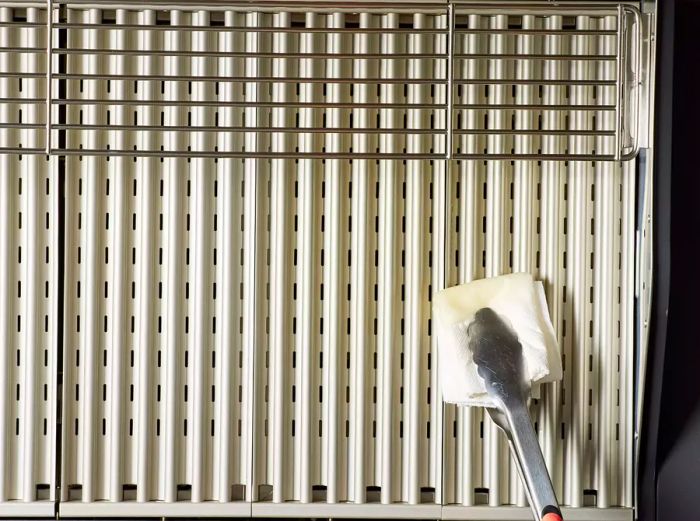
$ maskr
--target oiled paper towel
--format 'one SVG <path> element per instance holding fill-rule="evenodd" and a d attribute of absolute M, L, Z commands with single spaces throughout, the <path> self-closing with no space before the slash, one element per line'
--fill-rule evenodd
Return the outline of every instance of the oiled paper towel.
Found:
<path fill-rule="evenodd" d="M 438 371 L 444 401 L 464 405 L 491 406 L 483 381 L 478 375 L 468 346 L 460 345 L 454 333 L 457 324 L 469 324 L 479 309 L 489 307 L 508 321 L 516 333 L 523 349 L 525 373 L 533 386 L 533 397 L 537 398 L 539 394 L 538 384 L 562 379 L 561 358 L 548 311 L 542 283 L 534 280 L 530 274 L 520 273 L 479 280 L 440 291 L 434 297 L 433 312 L 438 340 Z"/>

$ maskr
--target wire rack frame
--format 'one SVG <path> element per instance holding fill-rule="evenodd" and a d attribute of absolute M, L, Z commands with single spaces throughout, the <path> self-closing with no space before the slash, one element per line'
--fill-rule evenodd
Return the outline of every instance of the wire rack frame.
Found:
<path fill-rule="evenodd" d="M 623 3 L 610 5 L 574 3 L 565 5 L 494 3 L 452 3 L 442 6 L 416 4 L 413 9 L 447 17 L 446 27 L 343 27 L 191 25 L 115 25 L 111 23 L 70 23 L 60 18 L 61 6 L 90 6 L 97 3 L 84 0 L 70 3 L 46 0 L 46 47 L 3 47 L 0 51 L 46 55 L 46 71 L 0 72 L 0 77 L 45 78 L 44 97 L 4 97 L 2 104 L 45 105 L 44 121 L 0 122 L 0 127 L 43 130 L 44 147 L 0 147 L 4 153 L 66 155 L 245 158 L 445 160 L 450 159 L 496 160 L 545 160 L 618 161 L 633 159 L 639 150 L 640 97 L 637 88 L 641 83 L 641 14 L 635 6 Z M 287 53 L 204 50 L 69 48 L 56 40 L 57 31 L 98 31 L 111 29 L 130 31 L 173 31 L 256 34 L 299 33 L 338 34 L 379 33 L 447 38 L 446 52 L 385 49 L 371 54 L 333 51 Z M 413 103 L 405 97 L 395 103 L 354 103 L 352 99 L 336 102 L 186 100 L 70 98 L 57 85 L 62 82 L 85 80 L 130 80 L 142 82 L 204 82 L 278 85 L 308 83 L 387 86 L 416 85 L 433 89 L 446 85 L 445 95 L 431 103 Z M 421 153 L 354 152 L 350 150 L 330 153 L 322 150 L 301 153 L 292 149 L 285 152 L 233 150 L 150 149 L 68 148 L 64 145 L 67 131 L 122 131 L 244 133 L 259 136 L 274 134 L 365 134 L 444 137 L 444 143 Z M 403 60 L 419 69 L 421 63 L 443 61 L 445 77 L 427 78 L 404 71 L 396 76 L 361 77 L 354 73 L 323 78 L 280 75 L 204 75 L 174 76 L 165 74 L 125 75 L 65 71 L 58 67 L 69 58 L 116 55 L 124 57 L 195 58 L 292 61 L 321 60 L 353 64 L 359 61 L 387 64 Z M 115 125 L 64 121 L 67 106 L 156 107 L 178 107 L 251 108 L 263 110 L 341 110 L 350 111 L 394 109 L 404 112 L 404 123 L 389 128 L 382 124 L 359 128 L 351 124 L 313 127 L 259 125 L 215 126 Z M 583 16 L 616 17 L 616 29 L 581 29 L 577 27 L 556 31 L 556 35 L 586 38 L 609 37 L 615 40 L 616 53 L 604 54 L 574 50 L 566 53 L 530 52 L 526 54 L 510 50 L 505 38 L 536 38 L 555 34 L 550 30 L 509 23 L 509 17 Z M 495 89 L 540 88 L 553 85 L 566 89 L 614 89 L 614 104 L 579 103 L 568 99 L 559 104 L 543 104 L 540 100 L 527 104 L 488 99 L 485 103 L 459 102 L 458 93 L 468 88 Z M 579 67 L 613 71 L 607 78 L 572 77 L 552 79 L 516 75 L 512 72 L 524 62 L 532 69 L 555 61 L 573 70 Z M 518 152 L 512 144 L 520 137 L 534 139 L 555 138 L 561 140 L 563 153 Z M 406 113 L 422 116 L 443 112 L 443 128 L 431 128 L 422 124 L 407 126 Z M 459 112 L 485 118 L 494 117 L 513 118 L 513 125 L 463 124 Z M 473 15 L 505 18 L 504 26 L 472 27 L 464 21 Z M 603 153 L 589 145 L 587 153 L 570 152 L 568 144 L 580 139 L 606 142 Z M 542 115 L 554 113 L 562 116 L 564 123 L 556 128 L 542 128 Z M 361 8 L 373 13 L 398 12 L 394 4 L 373 3 Z M 569 119 L 592 114 L 593 125 L 585 128 L 569 124 Z M 306 7 L 328 13 L 343 9 L 337 5 L 314 2 Z M 514 123 L 516 114 L 540 120 L 539 128 Z M 508 144 L 495 150 L 484 144 L 493 136 L 504 136 Z M 476 139 L 479 144 L 460 151 L 461 139 Z M 284 4 L 265 4 L 259 10 L 290 9 Z M 221 8 L 219 4 L 211 3 L 195 6 L 204 10 Z M 250 4 L 233 2 L 229 7 L 251 10 Z M 609 114 L 614 113 L 614 127 L 601 125 L 595 121 L 611 121 Z M 472 47 L 457 40 L 487 43 Z M 491 70 L 509 70 L 511 75 L 492 74 Z M 506 45 L 494 51 L 490 42 Z M 39 23 L 22 23 L 21 27 L 43 25 Z M 469 69 L 482 71 L 476 74 L 463 73 Z"/>

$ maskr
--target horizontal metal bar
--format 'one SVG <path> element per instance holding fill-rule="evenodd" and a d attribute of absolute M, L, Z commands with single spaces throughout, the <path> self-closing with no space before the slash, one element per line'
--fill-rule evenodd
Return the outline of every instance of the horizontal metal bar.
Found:
<path fill-rule="evenodd" d="M 250 519 L 251 515 L 251 503 L 244 501 L 237 501 L 223 502 L 213 501 L 191 502 L 187 501 L 169 502 L 159 500 L 146 502 L 126 501 L 95 501 L 91 502 L 73 501 L 64 501 L 58 502 L 58 515 L 51 513 L 53 517 L 75 520 L 101 519 L 108 517 L 118 518 L 124 520 L 130 519 L 177 518 L 184 519 L 201 517 L 211 520 L 220 520 L 241 518 Z"/>
<path fill-rule="evenodd" d="M 445 106 L 440 104 L 400 103 L 323 103 L 279 102 L 212 101 L 172 100 L 124 100 L 92 99 L 59 99 L 53 98 L 52 105 L 102 105 L 125 106 L 176 106 L 199 107 L 236 107 L 281 108 L 360 109 L 403 109 L 407 110 L 422 109 L 444 110 Z M 14 98 L 0 98 L 0 104 L 32 104 L 45 103 L 45 98 Z"/>
<path fill-rule="evenodd" d="M 454 4 L 458 15 L 469 14 L 492 15 L 500 14 L 517 15 L 559 15 L 602 16 L 617 15 L 617 9 L 618 3 L 592 3 L 586 4 L 579 2 L 562 3 L 544 2 L 540 3 L 534 2 L 501 2 L 479 3 L 466 2 Z"/>
<path fill-rule="evenodd" d="M 272 102 L 216 101 L 168 100 L 134 100 L 82 99 L 53 99 L 52 103 L 56 105 L 99 105 L 128 106 L 177 106 L 200 107 L 251 107 L 279 109 L 288 108 L 353 109 L 398 109 L 411 110 L 420 109 L 445 110 L 445 105 L 434 103 L 430 104 L 420 103 L 336 103 Z M 615 111 L 616 105 L 544 105 L 512 104 L 455 104 L 454 109 L 481 110 L 539 110 L 584 111 Z M 45 98 L 0 98 L 0 104 L 28 104 L 45 103 Z"/>
<path fill-rule="evenodd" d="M 471 520 L 488 521 L 532 521 L 532 513 L 529 507 L 505 506 L 494 507 L 485 505 L 471 506 L 465 506 L 457 504 L 442 505 L 441 512 L 441 519 L 445 521 Z M 588 521 L 634 521 L 634 508 L 615 507 L 611 508 L 591 507 L 561 507 L 563 518 L 567 520 Z M 278 504 L 280 509 L 286 508 L 286 504 Z M 256 503 L 252 503 L 254 509 Z M 255 509 L 252 516 L 255 517 Z M 341 516 L 340 512 L 337 517 Z"/>
<path fill-rule="evenodd" d="M 107 74 L 90 74 L 56 73 L 51 76 L 55 79 L 78 80 L 146 81 L 201 81 L 263 83 L 334 83 L 367 84 L 429 84 L 442 85 L 447 83 L 446 79 L 432 78 L 370 78 L 348 77 L 341 78 L 297 77 L 282 77 L 208 76 L 129 75 Z M 538 80 L 512 79 L 454 79 L 453 83 L 459 85 L 517 85 L 592 86 L 616 86 L 616 80 L 550 80 L 546 79 Z M 44 78 L 44 73 L 0 72 L 0 77 Z"/>
<path fill-rule="evenodd" d="M 170 100 L 76 99 L 53 99 L 52 103 L 56 105 L 83 105 L 144 106 L 177 106 L 200 107 L 241 107 L 278 108 L 363 109 L 402 109 L 409 110 L 422 109 L 445 110 L 445 105 L 434 103 L 355 103 L 349 102 L 339 103 L 276 102 L 215 101 Z M 546 105 L 514 104 L 455 104 L 454 109 L 489 110 L 540 110 L 585 111 L 615 111 L 616 105 Z M 45 98 L 0 98 L 0 104 L 28 104 L 45 103 Z"/>
<path fill-rule="evenodd" d="M 81 23 L 55 23 L 53 28 L 66 29 L 133 30 L 166 31 L 244 32 L 267 33 L 318 33 L 329 34 L 344 33 L 349 34 L 364 33 L 387 34 L 447 34 L 447 29 L 434 29 L 412 28 L 408 29 L 394 28 L 369 28 L 351 27 L 337 28 L 315 27 L 261 27 L 229 26 L 200 26 L 178 25 L 158 25 L 152 26 L 146 25 L 105 23 L 101 24 Z"/>
<path fill-rule="evenodd" d="M 260 0 L 253 2 L 245 0 L 186 0 L 178 2 L 171 0 L 120 0 L 116 2 L 112 0 L 71 0 L 60 2 L 66 5 L 106 5 L 114 8 L 115 4 L 130 6 L 154 5 L 171 7 L 178 6 L 184 6 L 199 9 L 210 7 L 218 7 L 231 8 L 236 7 L 259 10 L 264 9 L 281 9 L 285 8 L 298 9 L 306 8 L 331 9 L 346 9 L 351 8 L 355 11 L 361 9 L 373 10 L 378 9 L 384 10 L 389 9 L 394 11 L 427 9 L 435 11 L 446 4 L 445 0 L 426 1 L 420 2 L 357 1 L 349 2 L 313 0 L 309 1 L 297 0 Z"/>
<path fill-rule="evenodd" d="M 458 53 L 454 55 L 454 59 L 507 59 L 530 60 L 545 60 L 568 61 L 615 61 L 618 55 L 583 55 L 561 54 L 509 54 L 487 53 L 483 54 L 479 53 L 465 54 Z"/>
<path fill-rule="evenodd" d="M 100 24 L 86 23 L 63 23 L 55 23 L 53 28 L 62 29 L 115 30 L 181 31 L 217 32 L 294 33 L 322 33 L 326 34 L 345 33 L 354 34 L 358 33 L 369 34 L 438 34 L 449 34 L 447 29 L 412 28 L 350 27 L 331 28 L 327 27 L 275 27 L 233 26 L 218 25 L 213 26 L 167 25 L 148 25 L 105 23 Z M 616 36 L 618 31 L 612 30 L 580 29 L 576 28 L 566 29 L 506 29 L 474 28 L 462 27 L 458 25 L 454 31 L 454 35 L 465 34 L 502 34 L 525 35 Z M 22 22 L 1 22 L 0 27 L 32 27 L 43 28 L 46 24 Z"/>
<path fill-rule="evenodd" d="M 43 147 L 39 148 L 7 147 L 0 147 L 0 155 L 7 154 L 12 154 L 21 155 L 25 154 L 40 155 L 47 155 L 47 150 Z"/>
<path fill-rule="evenodd" d="M 360 160 L 438 160 L 446 158 L 444 154 L 390 153 L 325 153 L 321 152 L 315 153 L 283 152 L 242 152 L 220 151 L 168 151 L 154 150 L 70 149 L 53 149 L 51 153 L 57 155 L 68 155 L 101 156 L 108 157 L 117 156 L 140 157 L 176 157 L 199 158 L 237 158 L 244 159 L 249 158 L 272 159 L 313 159 L 330 160 L 337 159 Z"/>
<path fill-rule="evenodd" d="M 453 134 L 472 135 L 525 135 L 556 136 L 590 136 L 611 137 L 615 137 L 615 131 L 597 130 L 550 130 L 538 129 L 534 130 L 516 129 L 455 129 Z"/>
<path fill-rule="evenodd" d="M 409 29 L 393 28 L 369 28 L 351 27 L 337 28 L 315 27 L 264 27 L 226 26 L 148 25 L 106 23 L 101 24 L 81 23 L 58 23 L 53 26 L 58 29 L 119 30 L 178 31 L 219 32 L 292 33 L 319 33 L 328 34 L 345 33 L 354 34 L 358 33 L 381 34 L 436 34 L 440 35 L 449 34 L 447 29 L 435 29 L 413 28 Z M 587 30 L 574 28 L 557 30 L 549 29 L 480 29 L 462 28 L 456 27 L 454 34 L 503 34 L 526 35 L 611 36 L 618 35 L 615 30 Z M 21 25 L 17 23 L 5 23 L 9 26 Z M 21 24 L 34 26 L 43 26 L 43 24 Z"/>
<path fill-rule="evenodd" d="M 555 29 L 501 29 L 479 28 L 461 28 L 458 26 L 454 32 L 455 35 L 462 34 L 502 34 L 525 35 L 559 35 L 578 36 L 580 35 L 611 36 L 617 35 L 617 32 L 613 30 L 587 30 L 574 28 L 554 30 Z"/>
<path fill-rule="evenodd" d="M 327 103 L 317 102 L 313 103 L 293 102 L 261 102 L 227 101 L 159 100 L 117 100 L 95 99 L 54 99 L 52 104 L 61 105 L 83 105 L 144 106 L 176 106 L 199 107 L 243 107 L 274 108 L 281 109 L 286 108 L 355 109 L 403 109 L 407 110 L 422 109 L 444 110 L 445 106 L 440 104 L 410 103 L 354 103 L 350 102 L 342 103 Z M 0 98 L 0 103 L 28 103 L 20 98 L 11 98 L 19 101 L 10 101 Z M 43 102 L 43 99 L 30 98 L 36 102 Z M 489 108 L 498 108 L 493 106 Z"/>
<path fill-rule="evenodd" d="M 45 78 L 45 73 L 37 72 L 0 72 L 0 78 Z M 0 53 L 3 51 L 0 49 Z"/>
<path fill-rule="evenodd" d="M 9 53 L 28 53 L 26 54 L 46 53 L 47 49 L 42 47 L 35 47 L 15 46 L 11 47 L 7 46 L 9 47 L 4 47 L 0 48 L 0 52 Z"/>
<path fill-rule="evenodd" d="M 18 21 L 14 21 L 10 22 L 0 22 L 0 27 L 29 28 L 36 28 L 38 29 L 47 27 L 45 23 L 34 22 Z"/>
<path fill-rule="evenodd" d="M 445 158 L 445 154 L 361 153 L 297 153 L 275 152 L 238 152 L 216 151 L 167 151 L 72 149 L 51 149 L 49 155 L 94 156 L 112 157 L 117 156 L 140 157 L 228 158 L 295 159 L 319 159 L 392 160 L 440 160 Z M 473 154 L 455 153 L 452 159 L 461 160 L 517 160 L 540 161 L 615 161 L 615 155 L 575 154 Z M 46 155 L 46 150 L 42 148 L 20 148 L 0 147 L 0 154 L 33 154 Z"/>
<path fill-rule="evenodd" d="M 241 58 L 330 59 L 447 59 L 446 55 L 430 53 L 367 53 L 363 54 L 355 53 L 290 53 L 256 52 L 214 51 L 185 51 L 163 50 L 121 49 L 63 48 L 54 48 L 51 53 L 63 55 L 103 55 L 138 56 L 173 56 L 196 57 Z M 458 54 L 453 55 L 455 59 L 494 59 L 552 60 L 563 61 L 613 61 L 617 59 L 617 55 L 525 54 Z M 47 50 L 36 47 L 6 47 L 5 52 L 31 53 L 44 52 Z"/>
<path fill-rule="evenodd" d="M 446 84 L 448 80 L 437 78 L 370 78 L 348 77 L 341 78 L 297 77 L 283 77 L 207 76 L 132 75 L 102 74 L 72 74 L 58 73 L 51 76 L 55 79 L 79 80 L 148 81 L 199 81 L 263 83 L 269 82 L 276 83 L 340 83 L 363 84 L 432 84 L 439 85 Z M 455 79 L 453 84 L 476 85 L 517 85 L 592 86 L 616 86 L 616 82 L 612 80 L 556 80 L 492 79 Z M 44 77 L 43 73 L 0 73 L 0 77 Z"/>
<path fill-rule="evenodd" d="M 411 520 L 437 520 L 441 519 L 442 506 L 434 503 L 412 504 L 393 502 L 384 504 L 380 503 L 355 503 L 343 502 L 335 503 L 319 502 L 305 503 L 288 501 L 281 503 L 277 503 L 265 501 L 259 501 L 251 503 L 252 519 L 305 519 L 326 517 L 332 519 L 360 520 L 365 519 L 386 520 L 390 519 Z M 460 518 L 463 519 L 487 519 L 480 516 Z M 503 516 L 500 521 L 510 521 L 511 517 Z M 486 507 L 485 510 L 496 510 L 492 507 Z M 525 517 L 512 519 L 523 520 Z M 494 520 L 499 518 L 493 516 Z"/>
<path fill-rule="evenodd" d="M 615 155 L 605 154 L 598 155 L 592 154 L 487 154 L 476 154 L 454 153 L 452 159 L 463 160 L 516 160 L 539 161 L 612 161 L 616 160 Z"/>
<path fill-rule="evenodd" d="M 78 80 L 147 81 L 203 81 L 226 82 L 267 83 L 313 83 L 386 84 L 447 84 L 446 79 L 424 78 L 357 78 L 347 77 L 343 78 L 297 77 L 285 77 L 259 76 L 255 77 L 235 76 L 183 76 L 161 75 L 135 75 L 103 74 L 72 74 L 58 73 L 53 75 L 54 79 Z"/>
<path fill-rule="evenodd" d="M 45 129 L 45 123 L 0 123 L 0 128 L 9 129 Z"/>
<path fill-rule="evenodd" d="M 46 519 L 55 517 L 55 508 L 56 502 L 45 500 L 37 501 L 14 499 L 8 500 L 0 501 L 0 508 L 4 518 L 15 519 L 42 518 Z M 52 282 L 57 279 L 51 279 Z M 49 445 L 45 445 L 47 448 Z"/>
<path fill-rule="evenodd" d="M 556 86 L 616 86 L 615 80 L 555 80 L 543 79 L 539 80 L 511 79 L 454 79 L 453 84 L 476 85 L 538 85 L 547 86 L 551 85 Z"/>
<path fill-rule="evenodd" d="M 327 128 L 315 127 L 311 128 L 299 127 L 253 127 L 235 126 L 231 127 L 215 126 L 192 126 L 124 125 L 92 124 L 53 124 L 52 129 L 56 130 L 79 131 L 125 131 L 129 132 L 148 131 L 170 132 L 174 131 L 193 132 L 246 132 L 269 133 L 307 133 L 330 134 L 440 134 L 446 130 L 442 128 L 420 129 L 390 128 Z M 590 136 L 611 137 L 615 135 L 615 131 L 595 130 L 496 129 L 454 129 L 453 133 L 457 135 L 520 135 L 561 136 Z M 0 123 L 0 128 L 44 129 L 45 125 L 41 123 Z"/>
<path fill-rule="evenodd" d="M 617 105 L 569 105 L 559 104 L 555 105 L 551 104 L 547 105 L 529 104 L 455 104 L 454 109 L 495 110 L 504 110 L 508 109 L 521 110 L 551 110 L 574 111 L 614 111 Z"/>
<path fill-rule="evenodd" d="M 27 97 L 28 98 L 14 97 L 0 97 L 0 104 L 35 104 L 40 103 L 44 104 L 47 100 L 45 98 Z"/>
<path fill-rule="evenodd" d="M 111 131 L 151 131 L 170 132 L 174 131 L 195 132 L 246 132 L 269 133 L 309 133 L 332 134 L 437 134 L 444 132 L 444 129 L 416 129 L 394 128 L 327 128 L 315 127 L 311 128 L 299 127 L 256 127 L 234 126 L 182 126 L 134 125 L 66 124 L 54 124 L 53 129 L 73 131 L 96 131 L 100 130 Z"/>
<path fill-rule="evenodd" d="M 361 153 L 297 153 L 275 152 L 238 152 L 216 151 L 166 151 L 74 149 L 51 149 L 48 154 L 44 148 L 24 148 L 0 147 L 0 154 L 72 156 L 131 157 L 165 157 L 239 159 L 253 158 L 264 159 L 287 159 L 358 160 L 445 160 L 445 154 Z M 520 160 L 533 161 L 616 161 L 615 155 L 575 154 L 473 154 L 455 153 L 452 158 L 458 160 L 501 160 L 516 161 Z"/>
<path fill-rule="evenodd" d="M 252 58 L 259 59 L 263 58 L 308 59 L 350 59 L 354 60 L 363 59 L 446 59 L 446 56 L 429 53 L 368 53 L 364 54 L 354 53 L 285 53 L 261 52 L 213 51 L 186 51 L 164 50 L 120 49 L 64 48 L 53 48 L 52 53 L 63 55 L 105 55 L 128 56 L 173 56 L 196 57 L 239 58 Z M 32 48 L 22 48 L 30 52 Z"/>

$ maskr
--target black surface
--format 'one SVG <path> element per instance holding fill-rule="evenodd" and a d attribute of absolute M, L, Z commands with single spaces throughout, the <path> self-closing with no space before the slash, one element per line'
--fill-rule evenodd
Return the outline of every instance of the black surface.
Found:
<path fill-rule="evenodd" d="M 650 348 L 641 443 L 638 518 L 642 521 L 679 521 L 700 519 L 700 339 L 698 333 L 700 326 L 700 249 L 697 244 L 700 231 L 700 54 L 700 0 L 659 0 L 657 76 L 654 201 L 654 298 L 650 328 Z"/>

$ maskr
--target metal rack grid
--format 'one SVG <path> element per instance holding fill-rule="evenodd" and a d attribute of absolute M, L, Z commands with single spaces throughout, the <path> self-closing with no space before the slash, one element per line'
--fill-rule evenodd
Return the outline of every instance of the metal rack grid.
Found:
<path fill-rule="evenodd" d="M 449 108 L 454 113 L 452 157 L 461 159 L 594 160 L 628 160 L 638 153 L 639 72 L 641 65 L 641 22 L 639 10 L 629 5 L 621 4 L 612 6 L 560 5 L 493 5 L 477 4 L 456 4 L 452 33 L 451 80 L 454 101 Z"/>
<path fill-rule="evenodd" d="M 641 20 L 639 10 L 628 4 L 567 6 L 503 4 L 451 4 L 443 7 L 412 5 L 435 21 L 426 27 L 405 17 L 395 26 L 362 27 L 358 16 L 347 16 L 342 27 L 315 27 L 299 12 L 290 12 L 288 20 L 250 25 L 241 17 L 235 20 L 214 9 L 205 21 L 182 25 L 162 16 L 150 24 L 126 22 L 108 14 L 87 23 L 62 20 L 61 2 L 47 2 L 46 31 L 38 32 L 38 43 L 32 46 L 8 46 L 6 51 L 25 56 L 44 55 L 41 71 L 2 70 L 3 78 L 45 78 L 44 94 L 4 98 L 4 104 L 45 105 L 45 111 L 35 109 L 32 119 L 3 121 L 2 125 L 33 130 L 46 147 L 22 145 L 21 152 L 57 155 L 110 155 L 168 157 L 430 159 L 541 159 L 622 160 L 634 157 L 638 149 Z M 362 133 L 407 140 L 417 138 L 424 144 L 419 149 L 390 155 L 377 144 L 364 151 L 353 150 L 352 137 Z M 108 118 L 117 111 L 129 111 L 147 106 L 159 119 L 116 125 Z M 139 130 L 181 134 L 177 147 L 135 142 Z M 271 134 L 303 135 L 315 145 L 304 152 L 285 145 L 272 150 Z M 192 109 L 229 113 L 227 124 L 202 125 L 191 122 Z M 185 135 L 199 132 L 216 136 L 202 148 L 192 147 Z M 106 145 L 106 132 L 122 132 L 127 146 L 117 150 Z M 86 132 L 92 137 L 89 144 L 71 148 L 70 135 Z M 132 80 L 135 90 L 109 92 L 111 83 Z M 159 43 L 179 32 L 177 48 L 165 48 Z M 376 101 L 358 102 L 362 90 L 376 91 Z M 542 142 L 558 142 L 557 153 L 543 154 Z M 592 27 L 577 27 L 575 15 L 590 16 Z M 369 48 L 358 53 L 359 35 L 369 36 Z M 543 21 L 562 17 L 561 27 L 549 30 Z M 332 152 L 325 149 L 327 140 L 338 140 L 342 145 Z M 272 51 L 277 38 L 285 38 L 285 51 Z M 421 102 L 408 96 L 407 86 L 415 86 Z M 249 115 L 253 109 L 264 125 L 252 125 Z M 212 90 L 216 96 L 198 100 L 197 93 Z M 330 90 L 337 90 L 344 101 L 330 101 Z M 10 142 L 3 150 L 20 153 L 20 147 Z M 556 86 L 554 98 L 546 99 L 542 92 Z M 246 147 L 244 135 L 256 142 L 255 150 Z M 325 77 L 311 72 L 321 62 Z M 181 115 L 166 124 L 165 112 Z M 609 51 L 602 55 L 595 49 L 604 43 Z M 286 94 L 272 101 L 273 90 Z M 258 99 L 248 99 L 251 90 L 258 92 Z M 392 101 L 378 102 L 385 92 Z M 388 12 L 376 6 L 366 12 Z M 41 27 L 36 22 L 15 27 Z M 88 111 L 95 121 L 82 120 Z M 274 114 L 286 114 L 273 124 Z M 137 44 L 152 42 L 158 49 Z M 396 39 L 380 39 L 384 35 L 396 35 Z M 398 115 L 387 119 L 386 110 Z"/>

